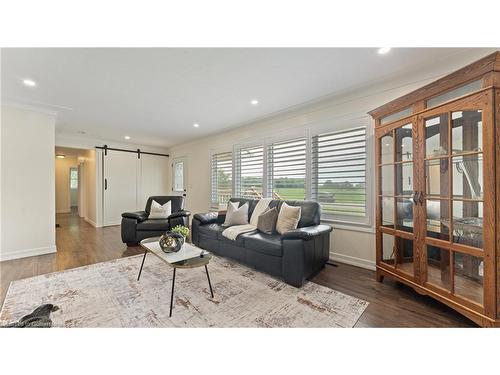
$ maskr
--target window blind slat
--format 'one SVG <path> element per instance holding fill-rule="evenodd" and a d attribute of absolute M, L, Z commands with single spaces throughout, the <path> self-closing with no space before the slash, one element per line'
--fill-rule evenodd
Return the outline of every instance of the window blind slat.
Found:
<path fill-rule="evenodd" d="M 238 149 L 236 155 L 236 168 L 235 191 L 235 196 L 254 199 L 262 197 L 263 187 L 263 172 L 264 168 L 263 164 L 264 156 L 264 150 L 263 146 L 252 146 Z"/>
<path fill-rule="evenodd" d="M 267 151 L 268 165 L 267 171 L 268 195 L 275 199 L 304 200 L 306 197 L 306 140 L 303 138 L 280 142 L 278 142 L 268 145 Z"/>
<path fill-rule="evenodd" d="M 364 127 L 314 136 L 312 140 L 312 176 L 313 180 L 311 192 L 313 197 L 322 207 L 323 216 L 332 217 L 339 216 L 366 217 L 366 130 Z"/>
<path fill-rule="evenodd" d="M 211 179 L 212 183 L 211 192 L 212 207 L 217 208 L 226 203 L 232 195 L 232 167 L 233 161 L 232 152 L 225 152 L 212 155 L 212 160 Z"/>

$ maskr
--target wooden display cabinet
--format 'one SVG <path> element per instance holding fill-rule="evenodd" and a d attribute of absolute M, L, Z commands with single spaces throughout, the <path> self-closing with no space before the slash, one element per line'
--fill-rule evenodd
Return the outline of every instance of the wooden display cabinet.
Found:
<path fill-rule="evenodd" d="M 375 121 L 376 195 L 376 254 L 377 280 L 383 281 L 384 276 L 392 277 L 414 288 L 417 292 L 431 296 L 460 312 L 481 326 L 500 326 L 500 77 L 500 52 L 496 52 L 439 80 L 384 105 L 370 112 Z"/>

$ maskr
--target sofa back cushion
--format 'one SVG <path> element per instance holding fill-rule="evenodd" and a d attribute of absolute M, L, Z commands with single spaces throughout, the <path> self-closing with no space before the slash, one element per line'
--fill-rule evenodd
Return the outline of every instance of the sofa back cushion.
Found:
<path fill-rule="evenodd" d="M 301 216 L 300 220 L 298 224 L 298 228 L 310 226 L 319 225 L 321 216 L 321 208 L 318 202 L 312 201 L 299 201 L 285 200 L 287 201 L 279 200 L 272 200 L 269 205 L 269 209 L 275 207 L 279 210 L 284 201 L 290 206 L 301 206 Z M 249 221 L 258 200 L 242 198 L 231 198 L 230 201 L 237 202 L 241 205 L 247 202 L 249 203 Z"/>
<path fill-rule="evenodd" d="M 184 197 L 180 196 L 152 196 L 148 198 L 146 205 L 145 210 L 149 216 L 151 209 L 151 205 L 153 200 L 157 202 L 161 205 L 163 205 L 169 201 L 171 201 L 171 211 L 172 213 L 180 211 L 184 209 Z"/>

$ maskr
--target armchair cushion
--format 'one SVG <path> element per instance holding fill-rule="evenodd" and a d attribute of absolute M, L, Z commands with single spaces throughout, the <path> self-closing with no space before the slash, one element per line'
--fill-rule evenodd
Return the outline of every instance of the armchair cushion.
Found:
<path fill-rule="evenodd" d="M 125 218 L 135 219 L 139 222 L 141 222 L 147 219 L 148 218 L 148 214 L 144 211 L 139 211 L 135 212 L 130 212 L 122 213 L 122 217 Z"/>
<path fill-rule="evenodd" d="M 170 229 L 170 224 L 168 219 L 149 219 L 144 221 L 137 224 L 137 230 L 140 231 L 166 231 Z"/>
<path fill-rule="evenodd" d="M 299 239 L 308 240 L 314 238 L 314 237 L 324 233 L 328 233 L 332 231 L 332 227 L 328 225 L 324 225 L 320 224 L 320 225 L 299 228 L 284 233 L 282 237 L 284 239 Z"/>

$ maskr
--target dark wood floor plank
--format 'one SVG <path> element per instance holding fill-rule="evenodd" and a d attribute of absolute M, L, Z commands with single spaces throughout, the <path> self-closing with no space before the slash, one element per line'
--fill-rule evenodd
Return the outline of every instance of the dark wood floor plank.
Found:
<path fill-rule="evenodd" d="M 368 301 L 370 304 L 355 326 L 358 327 L 474 327 L 475 324 L 446 306 L 428 297 L 420 295 L 408 287 L 387 278 L 383 283 L 377 282 L 373 271 L 338 263 L 338 267 L 326 266 L 312 281 L 339 291 Z M 56 231 L 57 253 L 2 262 L 0 264 L 0 300 L 2 304 L 11 281 L 38 275 L 87 265 L 133 255 L 142 254 L 141 247 L 128 247 L 120 240 L 120 227 L 94 228 L 76 215 L 76 214 L 57 214 L 57 223 L 61 225 Z"/>

